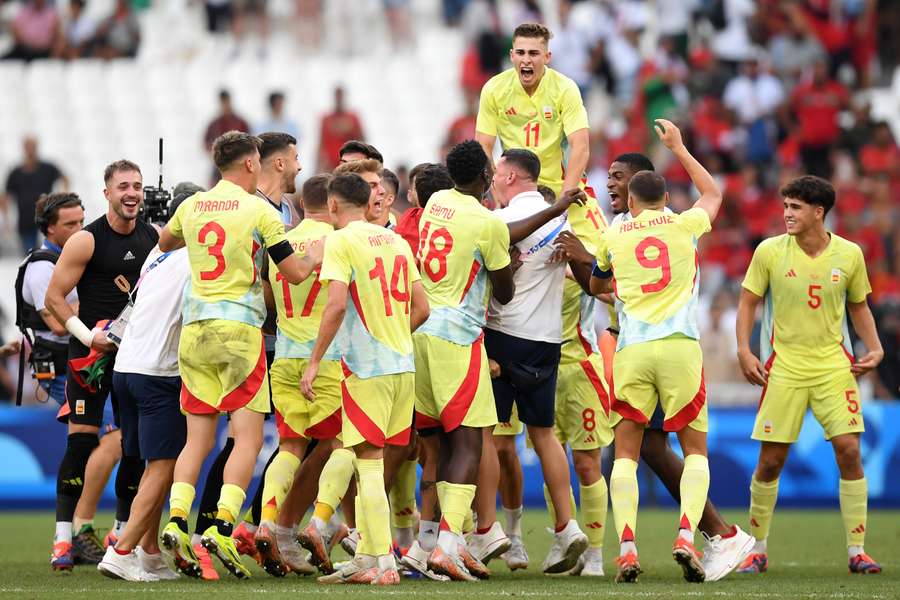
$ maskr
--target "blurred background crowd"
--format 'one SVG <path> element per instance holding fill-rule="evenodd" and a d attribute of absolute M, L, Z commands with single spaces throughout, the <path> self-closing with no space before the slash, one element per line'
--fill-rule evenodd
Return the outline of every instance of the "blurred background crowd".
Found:
<path fill-rule="evenodd" d="M 363 139 L 377 146 L 400 181 L 393 210 L 404 211 L 407 169 L 417 163 L 439 159 L 453 143 L 473 137 L 480 88 L 492 76 L 507 67 L 511 32 L 519 22 L 541 21 L 553 29 L 551 66 L 577 82 L 590 115 L 592 138 L 590 183 L 606 211 L 606 171 L 613 156 L 634 150 L 648 153 L 670 184 L 672 208 L 681 211 L 693 200 L 687 176 L 655 141 L 650 125 L 658 116 L 674 120 L 684 131 L 690 148 L 717 177 L 726 195 L 725 207 L 701 247 L 703 308 L 700 312 L 707 378 L 730 392 L 711 399 L 751 403 L 758 394 L 742 384 L 733 346 L 736 298 L 754 247 L 764 238 L 784 232 L 779 183 L 805 172 L 831 179 L 839 198 L 828 220 L 831 230 L 862 245 L 873 289 L 871 301 L 886 354 L 879 371 L 862 385 L 870 397 L 893 398 L 900 395 L 900 136 L 900 2 L 892 0 L 53 0 L 4 0 L 0 4 L 0 217 L 4 233 L 0 263 L 12 261 L 36 242 L 32 208 L 40 193 L 65 186 L 83 195 L 93 219 L 103 210 L 98 167 L 126 154 L 144 166 L 145 185 L 155 181 L 155 138 L 164 135 L 172 157 L 165 170 L 176 178 L 207 183 L 212 169 L 206 150 L 215 137 L 226 130 L 285 131 L 299 138 L 304 177 L 335 166 L 338 148 L 348 139 Z"/>

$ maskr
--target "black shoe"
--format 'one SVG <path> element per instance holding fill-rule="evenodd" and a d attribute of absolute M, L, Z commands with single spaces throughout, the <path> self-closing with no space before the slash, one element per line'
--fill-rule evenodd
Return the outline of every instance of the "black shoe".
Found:
<path fill-rule="evenodd" d="M 79 533 L 72 538 L 74 560 L 75 564 L 88 564 L 92 565 L 99 564 L 104 557 L 105 551 L 96 530 L 90 525 L 84 525 Z"/>

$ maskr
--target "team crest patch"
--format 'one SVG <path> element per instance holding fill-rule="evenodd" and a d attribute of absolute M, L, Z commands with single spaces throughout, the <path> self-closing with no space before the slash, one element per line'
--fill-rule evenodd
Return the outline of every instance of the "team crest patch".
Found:
<path fill-rule="evenodd" d="M 772 432 L 773 426 L 772 421 L 768 420 L 766 420 L 763 425 L 763 430 L 765 434 L 771 434 Z"/>
<path fill-rule="evenodd" d="M 551 107 L 549 106 L 544 106 L 543 109 L 543 115 L 546 120 L 551 120 L 553 116 L 553 112 Z"/>
<path fill-rule="evenodd" d="M 81 399 L 77 399 L 75 406 L 75 411 L 76 415 L 85 415 L 85 400 Z"/>
<path fill-rule="evenodd" d="M 834 283 L 839 283 L 841 278 L 841 270 L 836 268 L 831 270 L 831 282 Z"/>

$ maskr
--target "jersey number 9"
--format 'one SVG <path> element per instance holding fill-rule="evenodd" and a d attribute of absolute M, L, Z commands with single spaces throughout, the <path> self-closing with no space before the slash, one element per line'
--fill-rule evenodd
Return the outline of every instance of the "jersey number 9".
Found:
<path fill-rule="evenodd" d="M 668 248 L 663 241 L 652 236 L 643 239 L 635 248 L 635 256 L 638 263 L 643 267 L 649 269 L 660 269 L 661 272 L 658 280 L 647 284 L 643 284 L 639 287 L 644 294 L 661 291 L 671 282 L 671 268 Z M 655 258 L 651 258 L 647 256 L 647 252 L 648 248 L 655 248 L 659 252 Z"/>

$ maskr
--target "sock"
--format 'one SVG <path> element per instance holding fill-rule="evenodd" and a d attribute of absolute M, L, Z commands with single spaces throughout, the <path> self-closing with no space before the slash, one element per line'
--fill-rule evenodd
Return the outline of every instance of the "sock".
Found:
<path fill-rule="evenodd" d="M 622 544 L 623 555 L 627 541 L 631 543 L 632 551 L 637 551 L 633 548 L 636 531 L 636 521 L 639 496 L 637 476 L 637 462 L 630 459 L 615 459 L 610 478 L 609 489 L 617 534 Z"/>
<path fill-rule="evenodd" d="M 91 453 L 99 444 L 98 434 L 88 433 L 73 433 L 68 435 L 66 450 L 60 463 L 58 471 L 56 493 L 57 491 L 56 518 L 57 522 L 73 522 L 75 508 L 81 495 L 84 483 L 86 465 Z"/>
<path fill-rule="evenodd" d="M 316 508 L 314 514 L 326 523 L 339 505 L 342 498 L 346 493 L 354 472 L 355 455 L 352 451 L 345 449 L 338 449 L 333 451 L 320 474 L 318 495 L 316 501 Z M 319 505 L 323 504 L 331 508 L 331 514 L 326 514 L 326 508 Z"/>
<path fill-rule="evenodd" d="M 54 543 L 63 542 L 72 543 L 72 533 L 73 529 L 72 522 L 57 522 L 54 537 Z"/>
<path fill-rule="evenodd" d="M 414 460 L 405 460 L 401 465 L 398 470 L 389 494 L 391 510 L 391 525 L 397 530 L 399 539 L 402 530 L 409 535 L 411 544 L 412 530 L 414 523 L 416 507 L 415 493 L 416 489 L 416 478 L 418 462 Z M 408 547 L 409 544 L 400 543 L 401 547 Z"/>
<path fill-rule="evenodd" d="M 219 500 L 217 504 L 218 509 L 215 522 L 220 534 L 230 536 L 232 527 L 246 497 L 245 491 L 237 485 L 227 483 L 222 486 Z"/>
<path fill-rule="evenodd" d="M 293 482 L 295 473 L 300 464 L 300 459 L 290 452 L 280 451 L 271 462 L 265 476 L 262 495 L 264 502 L 260 516 L 261 520 L 274 522 Z"/>
<path fill-rule="evenodd" d="M 249 519 L 245 518 L 244 520 L 253 525 L 259 525 L 262 517 L 262 513 L 264 490 L 264 484 L 269 469 L 276 457 L 280 454 L 280 449 L 276 449 L 270 456 L 262 473 L 260 480 L 257 485 L 248 513 Z M 267 495 L 266 502 L 271 498 Z M 289 490 L 290 484 L 287 485 Z"/>
<path fill-rule="evenodd" d="M 206 479 L 198 510 L 198 515 L 195 526 L 195 533 L 201 535 L 214 523 L 217 511 L 217 502 L 223 482 L 223 476 L 224 468 L 234 446 L 234 439 L 229 437 L 211 466 Z"/>
<path fill-rule="evenodd" d="M 864 544 L 867 519 L 867 481 L 864 477 L 858 480 L 851 480 L 839 479 L 839 493 L 840 509 L 845 531 L 848 547 L 858 546 L 861 550 L 850 555 L 851 557 L 862 552 L 862 548 Z"/>
<path fill-rule="evenodd" d="M 387 495 L 384 489 L 384 464 L 383 459 L 363 459 L 357 458 L 358 482 L 359 489 L 357 497 L 360 501 L 367 537 L 370 538 L 368 546 L 372 555 L 379 556 L 390 553 L 391 543 L 390 520 L 390 510 Z"/>
<path fill-rule="evenodd" d="M 170 494 L 169 510 L 170 518 L 178 518 L 186 520 L 190 512 L 195 495 L 195 488 L 188 483 L 176 481 L 172 484 Z"/>
<path fill-rule="evenodd" d="M 543 487 L 544 498 L 551 521 L 551 525 L 555 527 L 557 519 L 557 514 L 551 498 L 549 489 L 545 484 Z M 575 519 L 577 514 L 577 510 L 573 491 L 570 485 L 569 490 L 569 501 L 572 518 Z"/>
<path fill-rule="evenodd" d="M 470 532 L 474 530 L 476 526 L 476 516 L 473 510 L 470 505 L 465 513 L 460 533 L 466 533 Z"/>
<path fill-rule="evenodd" d="M 681 518 L 678 529 L 689 531 L 690 535 L 689 541 L 693 542 L 693 533 L 701 517 L 707 499 L 710 477 L 707 457 L 699 454 L 690 454 L 685 456 L 684 467 L 680 481 L 681 511 Z"/>
<path fill-rule="evenodd" d="M 86 526 L 93 528 L 94 524 L 94 519 L 83 519 L 76 516 L 71 523 L 73 531 L 80 532 L 83 527 Z"/>
<path fill-rule="evenodd" d="M 522 534 L 521 527 L 521 523 L 523 512 L 523 507 L 519 506 L 518 508 L 510 508 L 502 507 L 506 517 L 506 525 L 505 530 L 509 537 L 516 536 L 521 538 Z"/>
<path fill-rule="evenodd" d="M 439 523 L 435 521 L 420 521 L 419 528 L 418 541 L 423 550 L 430 553 L 434 548 L 437 542 L 439 527 Z"/>
<path fill-rule="evenodd" d="M 763 552 L 765 552 L 765 541 L 768 536 L 777 498 L 779 479 L 769 482 L 759 482 L 755 476 L 751 479 L 750 490 L 750 527 L 751 533 L 758 542 L 763 541 Z"/>
<path fill-rule="evenodd" d="M 358 534 L 359 540 L 357 544 L 355 556 L 366 555 L 374 556 L 374 550 L 371 543 L 371 537 L 368 532 L 367 524 L 364 518 L 360 496 L 357 494 L 354 498 L 354 507 L 357 517 L 356 522 L 357 526 L 355 530 Z"/>
<path fill-rule="evenodd" d="M 136 495 L 144 469 L 145 463 L 140 458 L 123 456 L 119 463 L 115 483 L 115 491 L 117 499 L 116 508 L 116 519 L 120 521 L 128 521 L 132 503 Z"/>
<path fill-rule="evenodd" d="M 601 475 L 600 479 L 593 484 L 580 486 L 581 511 L 590 548 L 602 548 L 608 507 L 608 491 L 605 479 Z"/>
<path fill-rule="evenodd" d="M 476 489 L 476 485 L 457 484 L 441 481 L 437 483 L 437 491 L 442 512 L 441 530 L 446 529 L 455 534 L 461 533 L 466 516 L 471 510 L 471 505 Z"/>

